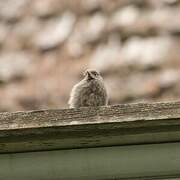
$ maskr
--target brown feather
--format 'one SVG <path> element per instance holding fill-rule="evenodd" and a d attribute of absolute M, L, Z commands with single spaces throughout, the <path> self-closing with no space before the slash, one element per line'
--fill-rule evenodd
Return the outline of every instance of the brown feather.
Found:
<path fill-rule="evenodd" d="M 73 87 L 71 92 L 69 101 L 68 102 L 70 108 L 74 108 L 92 106 L 102 106 L 107 105 L 108 101 L 107 92 L 104 84 L 103 79 L 99 73 L 95 70 L 87 70 L 85 74 L 85 76 L 83 80 L 82 80 Z"/>

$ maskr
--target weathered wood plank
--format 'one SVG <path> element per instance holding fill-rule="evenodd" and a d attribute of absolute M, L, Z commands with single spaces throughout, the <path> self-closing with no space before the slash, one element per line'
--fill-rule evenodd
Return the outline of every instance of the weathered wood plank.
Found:
<path fill-rule="evenodd" d="M 19 152 L 28 151 L 45 150 L 58 149 L 81 148 L 90 147 L 113 146 L 131 144 L 162 143 L 160 142 L 175 142 L 180 141 L 180 102 L 170 102 L 168 103 L 158 103 L 146 104 L 142 103 L 138 104 L 128 104 L 94 108 L 69 109 L 53 110 L 47 110 L 26 112 L 4 113 L 0 113 L 0 153 L 9 152 Z"/>

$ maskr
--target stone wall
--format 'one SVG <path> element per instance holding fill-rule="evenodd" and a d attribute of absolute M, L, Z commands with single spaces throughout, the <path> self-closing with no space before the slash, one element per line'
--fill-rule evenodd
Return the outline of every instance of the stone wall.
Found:
<path fill-rule="evenodd" d="M 130 102 L 155 101 L 164 101 L 177 100 L 180 96 L 180 0 L 68 0 L 7 0 L 5 1 L 0 1 L 0 103 L 0 111 L 11 111 L 50 108 L 60 108 L 67 107 L 67 102 L 70 91 L 73 85 L 82 78 L 81 74 L 87 67 L 99 69 L 101 71 L 107 86 L 111 104 Z"/>

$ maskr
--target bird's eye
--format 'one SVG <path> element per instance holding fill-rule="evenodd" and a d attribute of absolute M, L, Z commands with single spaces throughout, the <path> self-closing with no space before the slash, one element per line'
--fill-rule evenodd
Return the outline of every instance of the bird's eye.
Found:
<path fill-rule="evenodd" d="M 94 72 L 94 75 L 97 76 L 98 75 L 97 72 Z"/>

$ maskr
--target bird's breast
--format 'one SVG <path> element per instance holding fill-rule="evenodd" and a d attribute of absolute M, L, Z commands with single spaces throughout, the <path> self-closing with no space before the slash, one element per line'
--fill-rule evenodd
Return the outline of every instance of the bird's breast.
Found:
<path fill-rule="evenodd" d="M 100 90 L 104 87 L 103 84 L 99 81 L 96 80 L 89 82 L 89 86 L 88 87 L 92 93 L 98 93 L 100 91 L 102 91 Z"/>

